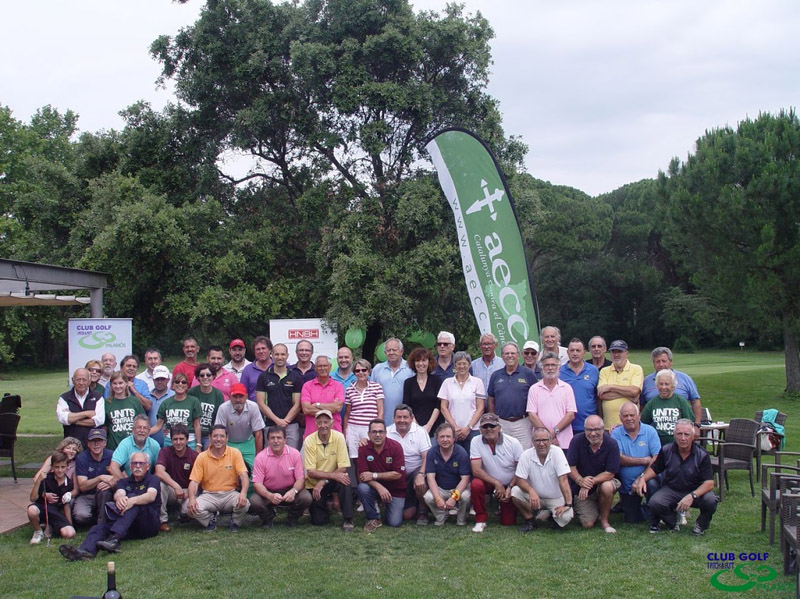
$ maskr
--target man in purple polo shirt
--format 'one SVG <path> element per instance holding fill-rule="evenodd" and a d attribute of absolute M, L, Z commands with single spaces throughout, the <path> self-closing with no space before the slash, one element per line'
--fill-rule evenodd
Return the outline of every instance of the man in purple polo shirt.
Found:
<path fill-rule="evenodd" d="M 398 527 L 402 522 L 406 493 L 405 470 L 405 459 L 402 445 L 396 441 L 387 438 L 387 430 L 383 419 L 372 419 L 368 429 L 368 442 L 359 448 L 357 461 L 358 483 L 357 492 L 368 520 L 364 528 L 365 532 L 372 532 L 381 526 L 380 514 L 377 504 L 378 500 L 385 505 L 385 520 L 390 527 Z"/>
<path fill-rule="evenodd" d="M 344 390 L 343 385 L 330 377 L 331 364 L 329 357 L 320 355 L 316 358 L 315 363 L 316 377 L 303 385 L 301 393 L 301 408 L 305 416 L 305 428 L 304 439 L 317 430 L 315 419 L 316 415 L 320 410 L 329 410 L 333 415 L 333 429 L 342 433 L 341 411 L 344 404 Z"/>
<path fill-rule="evenodd" d="M 270 339 L 265 336 L 258 336 L 253 339 L 252 348 L 255 360 L 244 367 L 240 377 L 240 382 L 245 385 L 248 393 L 248 398 L 252 401 L 257 401 L 257 383 L 262 373 L 266 371 L 272 363 L 272 355 L 273 345 Z"/>
<path fill-rule="evenodd" d="M 286 443 L 286 429 L 279 426 L 271 426 L 267 432 L 267 446 L 255 458 L 252 479 L 254 494 L 250 497 L 251 505 L 250 511 L 259 515 L 265 528 L 271 529 L 276 512 L 275 507 L 288 507 L 287 525 L 291 527 L 297 526 L 300 518 L 312 501 L 311 495 L 305 488 L 305 476 L 302 458 L 299 451 Z"/>

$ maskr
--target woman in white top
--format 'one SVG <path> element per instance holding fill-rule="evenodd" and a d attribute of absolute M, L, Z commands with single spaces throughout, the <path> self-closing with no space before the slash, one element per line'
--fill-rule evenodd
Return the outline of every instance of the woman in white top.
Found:
<path fill-rule="evenodd" d="M 440 389 L 438 396 L 441 401 L 441 412 L 446 421 L 453 426 L 456 432 L 456 441 L 469 453 L 471 439 L 479 434 L 478 423 L 484 411 L 485 399 L 485 390 L 482 380 L 469 374 L 471 363 L 471 357 L 469 353 L 460 350 L 454 354 L 454 364 L 455 376 L 444 380 Z"/>
<path fill-rule="evenodd" d="M 342 424 L 348 448 L 349 458 L 358 458 L 358 449 L 360 439 L 368 437 L 368 430 L 370 421 L 376 418 L 383 418 L 384 402 L 383 390 L 380 384 L 369 380 L 371 369 L 371 363 L 363 358 L 355 362 L 354 371 L 357 380 L 345 390 L 345 413 Z"/>

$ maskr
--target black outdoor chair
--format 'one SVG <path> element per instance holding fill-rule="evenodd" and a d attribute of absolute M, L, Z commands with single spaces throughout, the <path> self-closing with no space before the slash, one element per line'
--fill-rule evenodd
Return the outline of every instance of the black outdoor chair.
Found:
<path fill-rule="evenodd" d="M 781 497 L 788 492 L 795 493 L 800 493 L 800 467 L 787 465 L 780 463 L 782 453 L 775 455 L 776 464 L 762 464 L 761 487 L 761 531 L 765 531 L 767 515 L 769 518 L 769 545 L 774 544 L 775 532 L 775 522 L 780 512 L 781 506 Z M 796 452 L 784 452 L 796 456 L 800 454 Z M 770 468 L 777 471 L 769 473 Z"/>
<path fill-rule="evenodd" d="M 21 398 L 19 395 L 15 395 L 5 394 L 0 401 L 0 413 L 17 413 L 21 407 Z"/>
<path fill-rule="evenodd" d="M 761 448 L 761 438 L 762 434 L 769 434 L 767 433 L 759 433 L 757 440 L 756 465 L 757 469 L 757 478 L 760 474 L 762 460 L 761 455 L 773 455 L 781 449 L 763 450 Z M 779 411 L 775 420 L 776 424 L 786 427 L 785 426 L 787 415 Z M 762 421 L 763 411 L 756 411 L 753 419 L 760 424 Z"/>
<path fill-rule="evenodd" d="M 784 575 L 788 575 L 795 571 L 797 567 L 798 539 L 798 526 L 800 523 L 800 513 L 797 512 L 800 508 L 800 494 L 786 493 L 783 499 L 781 507 L 781 541 L 780 545 L 783 553 L 783 563 Z"/>
<path fill-rule="evenodd" d="M 10 457 L 11 461 L 12 472 L 15 483 L 18 482 L 15 465 L 14 451 L 15 443 L 17 439 L 17 430 L 19 423 L 21 417 L 17 413 L 0 413 L 0 457 Z"/>
<path fill-rule="evenodd" d="M 760 424 L 754 420 L 733 418 L 725 433 L 725 440 L 717 442 L 717 455 L 711 455 L 712 468 L 718 474 L 719 492 L 720 502 L 724 497 L 724 491 L 729 489 L 727 471 L 732 470 L 748 470 L 751 490 L 751 495 L 755 496 L 753 477 L 753 462 L 756 452 L 756 442 L 757 434 Z"/>

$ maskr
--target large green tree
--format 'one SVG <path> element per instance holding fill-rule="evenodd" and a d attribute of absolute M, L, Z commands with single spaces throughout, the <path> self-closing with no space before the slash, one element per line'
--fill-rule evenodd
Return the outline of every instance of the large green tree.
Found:
<path fill-rule="evenodd" d="M 152 53 L 163 65 L 163 79 L 172 78 L 195 131 L 216 144 L 220 157 L 236 153 L 254 160 L 248 173 L 235 175 L 220 165 L 220 175 L 235 184 L 249 186 L 236 197 L 264 202 L 264 208 L 253 210 L 280 221 L 289 213 L 289 227 L 303 241 L 305 261 L 293 259 L 291 275 L 316 277 L 316 289 L 302 298 L 306 313 L 323 313 L 344 327 L 355 325 L 368 327 L 368 345 L 387 334 L 403 334 L 407 327 L 453 326 L 463 318 L 460 309 L 446 315 L 443 307 L 463 305 L 463 286 L 455 284 L 460 268 L 440 194 L 418 169 L 426 138 L 440 128 L 459 124 L 480 133 L 508 165 L 518 164 L 524 151 L 521 144 L 504 138 L 495 101 L 486 93 L 492 29 L 481 15 L 465 15 L 459 5 L 449 5 L 442 14 L 414 11 L 407 0 L 309 0 L 297 3 L 273 3 L 268 0 L 209 0 L 198 21 L 173 38 L 163 37 L 152 44 Z"/>
<path fill-rule="evenodd" d="M 785 352 L 787 391 L 800 391 L 800 361 L 797 338 L 800 321 L 800 140 L 800 123 L 794 110 L 744 119 L 736 128 L 726 126 L 709 131 L 697 141 L 695 152 L 682 163 L 674 158 L 667 173 L 660 176 L 663 188 L 669 199 L 676 253 L 693 272 L 692 281 L 697 288 L 728 309 L 734 324 L 746 329 L 766 328 L 782 330 Z"/>

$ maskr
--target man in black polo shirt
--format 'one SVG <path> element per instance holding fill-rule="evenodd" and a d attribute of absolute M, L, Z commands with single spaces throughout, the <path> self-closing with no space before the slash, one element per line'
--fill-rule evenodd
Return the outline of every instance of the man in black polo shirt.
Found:
<path fill-rule="evenodd" d="M 618 445 L 604 430 L 603 419 L 596 415 L 590 415 L 585 421 L 584 433 L 573 437 L 566 455 L 571 471 L 569 475 L 574 501 L 574 511 L 584 528 L 592 528 L 599 517 L 600 525 L 607 534 L 617 532 L 609 523 L 609 515 L 614 495 L 620 487 L 620 481 L 615 477 L 620 468 L 620 453 Z"/>
<path fill-rule="evenodd" d="M 256 386 L 256 401 L 268 427 L 273 426 L 278 426 L 286 429 L 286 443 L 296 449 L 300 449 L 301 441 L 299 425 L 295 420 L 300 411 L 300 396 L 303 383 L 303 378 L 299 371 L 287 368 L 288 350 L 286 345 L 279 343 L 274 345 L 272 352 L 273 364 L 259 376 Z"/>
<path fill-rule="evenodd" d="M 692 531 L 696 535 L 703 535 L 709 525 L 717 506 L 717 496 L 713 491 L 714 485 L 711 461 L 706 451 L 693 442 L 694 436 L 694 423 L 688 419 L 679 419 L 676 424 L 674 432 L 675 441 L 664 446 L 651 466 L 646 469 L 633 484 L 633 490 L 641 496 L 645 493 L 648 481 L 663 473 L 662 487 L 651 497 L 648 503 L 650 514 L 650 533 L 660 532 L 659 522 L 663 521 L 670 530 L 676 528 L 678 511 L 686 512 L 691 507 L 699 508 L 700 512 Z"/>

